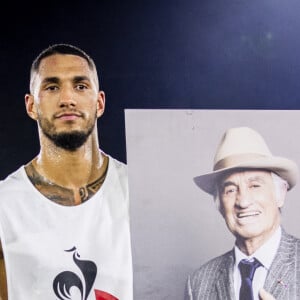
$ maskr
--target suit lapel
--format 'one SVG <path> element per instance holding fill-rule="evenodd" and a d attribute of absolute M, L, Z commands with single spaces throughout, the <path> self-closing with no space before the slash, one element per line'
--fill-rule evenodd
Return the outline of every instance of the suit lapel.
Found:
<path fill-rule="evenodd" d="M 217 278 L 216 279 L 216 283 L 217 299 L 228 300 L 230 300 L 235 299 L 234 292 L 233 276 L 234 258 L 234 252 L 230 251 L 227 256 L 225 256 L 223 261 L 221 265 L 220 266 L 220 270 Z"/>
<path fill-rule="evenodd" d="M 276 255 L 269 270 L 264 287 L 268 291 L 272 294 L 275 299 L 285 299 L 284 295 L 288 289 L 288 284 L 293 282 L 294 274 L 295 272 L 292 270 L 296 267 L 294 266 L 295 258 L 295 247 L 293 241 L 286 232 L 282 229 L 282 235 L 279 247 Z"/>

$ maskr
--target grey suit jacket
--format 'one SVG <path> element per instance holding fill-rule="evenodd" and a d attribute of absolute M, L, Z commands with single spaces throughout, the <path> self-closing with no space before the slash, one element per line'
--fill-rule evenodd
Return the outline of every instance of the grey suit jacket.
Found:
<path fill-rule="evenodd" d="M 189 277 L 187 281 L 185 299 L 194 300 L 235 300 L 233 278 L 234 256 L 234 251 L 232 250 L 224 254 L 211 260 L 202 266 L 191 275 Z M 264 287 L 277 300 L 300 300 L 300 240 L 288 234 L 282 229 L 282 235 L 279 247 L 271 266 L 268 272 Z"/>

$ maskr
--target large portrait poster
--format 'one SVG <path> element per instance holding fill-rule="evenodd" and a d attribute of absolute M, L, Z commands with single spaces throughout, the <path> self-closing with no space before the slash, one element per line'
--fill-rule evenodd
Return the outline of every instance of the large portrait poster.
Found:
<path fill-rule="evenodd" d="M 130 201 L 134 278 L 134 298 L 140 300 L 183 299 L 185 284 L 188 275 L 208 260 L 224 253 L 233 247 L 234 239 L 217 209 L 211 196 L 199 189 L 193 181 L 193 177 L 212 171 L 214 155 L 223 133 L 229 128 L 245 126 L 253 128 L 263 136 L 273 155 L 287 157 L 300 165 L 300 111 L 294 110 L 238 110 L 136 109 L 126 109 L 125 114 L 127 160 L 129 175 Z M 282 224 L 287 232 L 300 237 L 300 181 L 288 194 L 282 213 Z"/>

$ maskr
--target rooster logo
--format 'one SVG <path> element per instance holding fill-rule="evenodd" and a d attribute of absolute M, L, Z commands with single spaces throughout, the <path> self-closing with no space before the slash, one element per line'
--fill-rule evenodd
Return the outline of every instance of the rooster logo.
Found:
<path fill-rule="evenodd" d="M 97 272 L 97 267 L 95 263 L 88 260 L 84 260 L 80 259 L 80 256 L 77 251 L 76 246 L 68 250 L 64 250 L 67 252 L 73 252 L 73 260 L 80 270 L 83 276 L 84 281 L 83 283 L 81 279 L 78 275 L 73 272 L 69 271 L 65 271 L 58 274 L 55 278 L 53 282 L 53 288 L 56 295 L 60 300 L 66 300 L 71 299 L 71 288 L 76 287 L 80 292 L 81 300 L 87 300 L 87 299 L 95 280 Z"/>
<path fill-rule="evenodd" d="M 78 267 L 81 272 L 83 277 L 83 282 L 81 279 L 76 273 L 69 271 L 65 271 L 58 274 L 55 278 L 53 282 L 53 289 L 58 299 L 63 300 L 72 300 L 72 288 L 77 289 L 80 293 L 80 300 L 87 300 L 90 293 L 96 277 L 97 273 L 97 267 L 95 263 L 88 260 L 84 260 L 80 259 L 80 256 L 77 251 L 76 247 L 64 251 L 73 253 L 73 260 Z M 119 300 L 115 296 L 105 291 L 94 289 L 95 299 L 98 300 Z M 78 299 L 78 297 L 75 298 Z"/>

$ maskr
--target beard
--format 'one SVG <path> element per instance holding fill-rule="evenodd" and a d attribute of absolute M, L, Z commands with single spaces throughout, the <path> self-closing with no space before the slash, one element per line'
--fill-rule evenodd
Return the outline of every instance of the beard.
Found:
<path fill-rule="evenodd" d="M 77 130 L 61 132 L 57 132 L 55 126 L 48 119 L 41 117 L 38 118 L 38 123 L 41 130 L 45 136 L 53 142 L 56 146 L 72 152 L 76 151 L 79 148 L 86 142 L 88 138 L 91 134 L 95 126 L 97 117 L 96 117 L 88 123 L 86 130 Z"/>
<path fill-rule="evenodd" d="M 52 135 L 44 132 L 44 133 L 56 146 L 72 152 L 76 151 L 76 150 L 84 144 L 91 133 L 91 131 L 86 132 L 80 131 L 73 131 L 71 132 L 65 132 L 53 134 Z"/>

